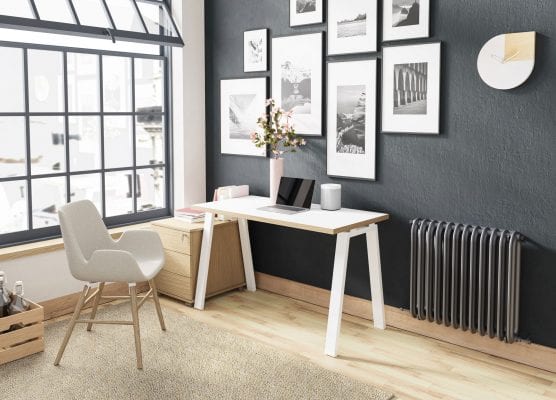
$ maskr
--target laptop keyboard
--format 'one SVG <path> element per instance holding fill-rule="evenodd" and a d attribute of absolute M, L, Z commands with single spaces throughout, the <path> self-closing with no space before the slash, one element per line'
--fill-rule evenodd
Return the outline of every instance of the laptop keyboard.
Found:
<path fill-rule="evenodd" d="M 282 205 L 273 205 L 275 206 L 271 206 L 261 207 L 260 210 L 265 211 L 274 212 L 284 214 L 295 214 L 301 212 L 308 211 L 308 209 L 303 208 L 299 207 Z"/>

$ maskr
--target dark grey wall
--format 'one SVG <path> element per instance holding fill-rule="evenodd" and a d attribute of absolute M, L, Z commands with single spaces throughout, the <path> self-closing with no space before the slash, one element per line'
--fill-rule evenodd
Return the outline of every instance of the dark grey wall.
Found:
<path fill-rule="evenodd" d="M 432 39 L 443 41 L 442 93 L 442 131 L 440 136 L 377 135 L 377 182 L 331 179 L 326 176 L 326 138 L 309 138 L 307 149 L 286 159 L 286 174 L 316 178 L 318 184 L 333 181 L 343 184 L 343 206 L 385 211 L 392 215 L 392 220 L 380 226 L 385 299 L 391 306 L 408 307 L 409 231 L 408 220 L 415 217 L 424 217 L 518 230 L 529 238 L 523 254 L 523 264 L 520 336 L 538 343 L 556 347 L 556 142 L 556 0 L 460 0 L 454 1 L 432 0 Z M 208 192 L 221 185 L 249 183 L 253 194 L 268 195 L 269 160 L 220 154 L 219 79 L 262 75 L 243 73 L 243 30 L 268 27 L 273 35 L 324 31 L 325 25 L 302 28 L 289 28 L 288 0 L 206 0 L 207 118 L 207 152 Z M 251 223 L 254 263 L 259 271 L 330 289 L 334 242 L 332 237 Z M 481 81 L 476 70 L 476 58 L 482 45 L 495 34 L 531 30 L 538 31 L 537 64 L 533 76 L 523 87 L 507 92 L 492 90 Z M 351 248 L 346 290 L 350 295 L 368 298 L 370 294 L 364 242 L 357 238 Z"/>

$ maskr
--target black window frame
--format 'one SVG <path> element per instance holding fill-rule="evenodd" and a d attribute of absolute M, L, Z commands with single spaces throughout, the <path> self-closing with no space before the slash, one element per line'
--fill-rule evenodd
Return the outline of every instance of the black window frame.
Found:
<path fill-rule="evenodd" d="M 101 173 L 102 213 L 105 224 L 110 228 L 146 222 L 171 217 L 173 213 L 173 159 L 172 150 L 173 146 L 172 115 L 172 52 L 171 47 L 161 47 L 159 55 L 94 49 L 0 41 L 0 47 L 19 48 L 23 50 L 24 86 L 25 112 L 0 112 L 0 117 L 11 117 L 16 116 L 25 118 L 26 152 L 26 174 L 16 177 L 0 178 L 0 182 L 15 181 L 25 181 L 27 190 L 27 208 L 28 228 L 23 231 L 0 234 L 0 248 L 27 243 L 59 238 L 61 234 L 59 225 L 34 229 L 32 223 L 32 180 L 53 177 L 66 177 L 66 204 L 71 202 L 70 176 Z M 62 52 L 64 61 L 64 100 L 66 104 L 64 112 L 29 112 L 28 54 L 29 50 L 42 50 Z M 30 147 L 30 119 L 34 116 L 63 116 L 65 126 L 65 149 L 66 165 L 65 172 L 50 174 L 33 175 L 31 170 Z M 98 112 L 69 112 L 68 107 L 68 86 L 67 53 L 93 54 L 99 56 L 99 81 L 100 107 Z M 98 116 L 101 121 L 101 169 L 71 172 L 69 165 L 69 136 L 68 121 L 71 116 Z M 103 95 L 103 56 L 113 56 L 131 58 L 132 112 L 104 112 Z M 119 116 L 117 115 L 133 117 L 133 167 L 104 168 L 104 116 Z M 135 59 L 149 59 L 162 60 L 164 67 L 163 99 L 164 105 L 162 112 L 138 112 L 135 108 Z M 163 117 L 165 161 L 161 164 L 142 166 L 136 166 L 136 128 L 138 115 L 154 115 Z M 133 171 L 134 209 L 133 213 L 110 217 L 106 217 L 105 173 L 120 171 Z M 159 209 L 144 211 L 137 211 L 137 188 L 135 184 L 138 170 L 154 169 L 160 167 L 164 169 L 165 184 L 165 206 Z"/>
<path fill-rule="evenodd" d="M 0 28 L 4 28 L 60 34 L 81 36 L 94 38 L 109 39 L 114 42 L 118 40 L 160 45 L 161 46 L 175 46 L 182 47 L 184 43 L 175 21 L 170 11 L 170 1 L 146 0 L 159 5 L 164 8 L 166 13 L 175 32 L 176 36 L 168 35 L 164 34 L 162 27 L 159 35 L 150 33 L 137 4 L 136 0 L 129 0 L 137 12 L 139 18 L 144 32 L 140 32 L 118 29 L 117 24 L 114 20 L 110 9 L 105 0 L 100 0 L 104 11 L 111 26 L 100 27 L 85 25 L 81 25 L 76 9 L 71 0 L 66 0 L 75 23 L 58 22 L 45 20 L 40 19 L 40 15 L 36 6 L 33 0 L 9 0 L 12 1 L 28 1 L 32 11 L 34 18 L 28 18 L 5 15 L 0 15 Z"/>

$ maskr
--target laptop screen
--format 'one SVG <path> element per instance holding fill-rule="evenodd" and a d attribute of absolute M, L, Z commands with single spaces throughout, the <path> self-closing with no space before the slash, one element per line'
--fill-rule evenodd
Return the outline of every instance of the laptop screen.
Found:
<path fill-rule="evenodd" d="M 315 183 L 315 180 L 295 178 L 286 177 L 282 177 L 280 183 L 276 204 L 306 208 L 309 209 L 311 205 Z"/>

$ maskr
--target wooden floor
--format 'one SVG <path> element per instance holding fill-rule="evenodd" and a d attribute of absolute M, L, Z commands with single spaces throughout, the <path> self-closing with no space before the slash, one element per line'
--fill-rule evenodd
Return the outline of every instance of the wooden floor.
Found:
<path fill-rule="evenodd" d="M 339 345 L 339 357 L 335 359 L 323 355 L 327 310 L 323 308 L 259 290 L 254 293 L 236 291 L 207 301 L 205 311 L 199 311 L 165 297 L 162 305 L 179 311 L 195 319 L 268 344 L 277 348 L 300 355 L 323 367 L 341 373 L 391 392 L 401 399 L 470 399 L 477 400 L 514 399 L 519 400 L 556 399 L 556 374 L 504 360 L 460 347 L 398 330 L 389 328 L 385 331 L 374 330 L 369 321 L 349 316 L 344 316 Z"/>

